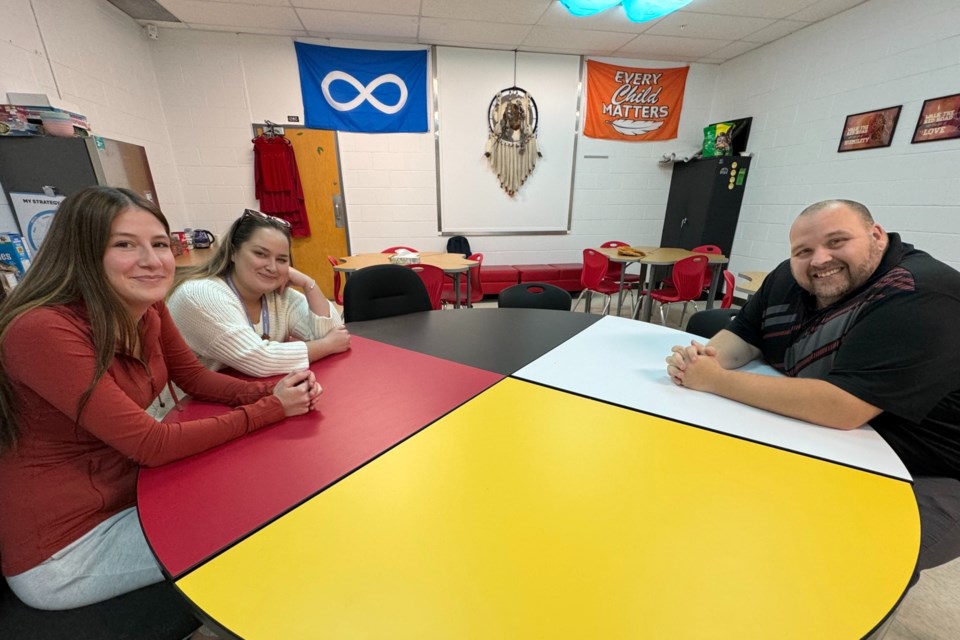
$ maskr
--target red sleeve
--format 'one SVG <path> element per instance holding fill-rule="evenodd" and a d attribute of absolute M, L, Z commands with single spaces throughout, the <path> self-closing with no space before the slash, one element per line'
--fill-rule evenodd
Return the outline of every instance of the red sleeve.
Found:
<path fill-rule="evenodd" d="M 158 466 L 205 450 L 282 419 L 283 409 L 278 399 L 271 395 L 222 415 L 198 420 L 175 423 L 162 423 L 153 419 L 124 390 L 120 384 L 145 384 L 150 381 L 146 368 L 119 366 L 116 361 L 97 383 L 79 420 L 80 427 L 141 465 Z M 15 388 L 24 386 L 61 415 L 35 418 L 51 421 L 61 420 L 67 424 L 76 423 L 78 402 L 86 390 L 94 373 L 95 355 L 88 326 L 58 309 L 42 308 L 25 314 L 11 325 L 3 342 L 4 369 Z M 21 420 L 21 428 L 28 428 L 33 415 L 25 415 Z"/>

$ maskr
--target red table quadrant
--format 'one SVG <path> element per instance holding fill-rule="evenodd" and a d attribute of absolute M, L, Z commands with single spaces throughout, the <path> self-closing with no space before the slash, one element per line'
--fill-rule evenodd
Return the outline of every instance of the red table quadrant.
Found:
<path fill-rule="evenodd" d="M 151 508 L 140 512 L 141 521 L 157 557 L 172 576 L 178 576 L 376 456 L 499 381 L 504 376 L 354 336 L 351 351 L 313 363 L 311 367 L 325 391 L 320 411 L 293 417 L 215 449 L 159 468 L 141 470 L 138 488 L 140 502 L 148 495 Z M 169 419 L 191 419 L 228 411 L 226 406 L 190 401 L 181 412 L 173 411 Z"/>

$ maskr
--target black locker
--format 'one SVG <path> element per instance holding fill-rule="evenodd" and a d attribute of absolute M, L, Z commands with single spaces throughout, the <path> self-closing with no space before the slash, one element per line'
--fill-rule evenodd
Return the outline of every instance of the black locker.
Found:
<path fill-rule="evenodd" d="M 751 158 L 741 156 L 717 157 L 674 163 L 660 247 L 692 249 L 697 246 L 709 244 L 719 246 L 724 254 L 729 257 L 731 252 Z"/>
<path fill-rule="evenodd" d="M 155 188 L 144 147 L 96 136 L 67 138 L 49 137 L 19 137 L 0 138 L 0 182 L 7 193 L 14 192 L 40 193 L 45 185 L 53 186 L 59 194 L 69 195 L 86 187 L 98 184 L 130 188 L 156 203 Z"/>
<path fill-rule="evenodd" d="M 30 251 L 35 251 L 41 243 L 52 218 L 48 210 L 30 216 L 18 211 L 12 193 L 45 194 L 52 195 L 43 187 L 51 187 L 57 195 L 68 196 L 86 187 L 100 184 L 128 188 L 156 203 L 155 188 L 144 147 L 97 136 L 68 138 L 62 137 L 39 136 L 35 137 L 0 137 L 0 181 Z"/>

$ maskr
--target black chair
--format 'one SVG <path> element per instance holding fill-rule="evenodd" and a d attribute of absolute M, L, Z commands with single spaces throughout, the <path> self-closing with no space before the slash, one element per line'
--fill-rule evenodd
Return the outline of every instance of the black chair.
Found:
<path fill-rule="evenodd" d="M 191 611 L 190 605 L 171 583 L 164 581 L 102 602 L 71 610 L 57 611 L 38 610 L 23 604 L 9 588 L 5 580 L 0 576 L 0 637 L 19 640 L 181 640 L 191 634 L 200 624 Z"/>
<path fill-rule="evenodd" d="M 686 327 L 686 332 L 710 339 L 721 330 L 726 328 L 739 311 L 738 309 L 724 309 L 720 308 L 700 311 L 693 314 L 690 318 Z"/>
<path fill-rule="evenodd" d="M 570 311 L 572 298 L 568 292 L 552 284 L 535 282 L 526 282 L 503 289 L 499 294 L 498 301 L 498 308 L 524 308 L 547 309 L 566 311 Z"/>
<path fill-rule="evenodd" d="M 362 321 L 407 314 L 422 311 L 430 311 L 432 306 L 426 287 L 418 274 L 405 266 L 389 264 L 372 266 L 358 270 L 347 279 L 343 293 L 345 322 Z"/>
<path fill-rule="evenodd" d="M 464 256 L 470 256 L 472 252 L 471 251 L 468 239 L 461 235 L 457 235 L 448 239 L 446 247 L 447 253 L 461 254 Z"/>

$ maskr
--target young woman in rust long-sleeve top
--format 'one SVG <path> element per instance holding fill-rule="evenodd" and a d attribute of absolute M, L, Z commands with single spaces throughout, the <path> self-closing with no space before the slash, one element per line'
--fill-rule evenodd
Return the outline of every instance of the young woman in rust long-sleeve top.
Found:
<path fill-rule="evenodd" d="M 0 308 L 0 555 L 2 570 L 14 592 L 29 605 L 47 609 L 66 609 L 90 604 L 163 579 L 139 526 L 134 502 L 137 467 L 160 465 L 205 450 L 275 422 L 317 407 L 321 390 L 309 370 L 292 373 L 278 383 L 246 382 L 206 370 L 183 341 L 162 302 L 172 283 L 174 267 L 167 222 L 156 206 L 129 191 L 95 186 L 65 199 L 29 272 Z M 224 415 L 185 422 L 159 423 L 144 412 L 169 379 L 196 398 L 241 406 Z"/>

